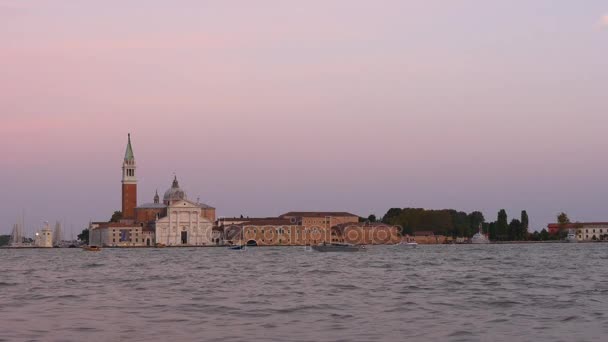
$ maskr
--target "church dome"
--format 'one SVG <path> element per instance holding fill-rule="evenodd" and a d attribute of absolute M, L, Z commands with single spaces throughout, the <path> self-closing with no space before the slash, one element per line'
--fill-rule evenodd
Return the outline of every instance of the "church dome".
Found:
<path fill-rule="evenodd" d="M 175 177 L 173 182 L 171 188 L 166 191 L 163 198 L 163 201 L 167 204 L 170 202 L 187 199 L 186 198 L 186 194 L 179 186 L 179 184 L 176 177 Z"/>

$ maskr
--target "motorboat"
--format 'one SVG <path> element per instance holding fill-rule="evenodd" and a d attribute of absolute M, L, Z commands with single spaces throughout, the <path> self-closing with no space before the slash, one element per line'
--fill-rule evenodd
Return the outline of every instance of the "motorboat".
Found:
<path fill-rule="evenodd" d="M 101 247 L 92 245 L 93 246 L 84 246 L 81 248 L 85 251 L 101 251 Z"/>
<path fill-rule="evenodd" d="M 368 250 L 363 246 L 359 246 L 350 244 L 340 243 L 322 243 L 324 244 L 312 246 L 312 250 L 319 252 L 363 252 Z"/>
<path fill-rule="evenodd" d="M 414 241 L 403 241 L 397 245 L 403 246 L 414 247 L 418 246 L 418 243 Z"/>
<path fill-rule="evenodd" d="M 238 246 L 232 246 L 228 247 L 228 249 L 233 250 L 245 250 L 246 246 L 240 245 L 236 245 Z"/>
<path fill-rule="evenodd" d="M 489 238 L 484 234 L 483 235 L 482 227 L 480 224 L 479 228 L 479 232 L 474 235 L 473 236 L 470 241 L 473 244 L 489 244 L 490 242 Z"/>
<path fill-rule="evenodd" d="M 164 248 L 167 246 L 164 244 L 160 243 L 156 243 L 155 246 L 155 248 Z"/>
<path fill-rule="evenodd" d="M 577 243 L 578 241 L 576 237 L 576 233 L 574 229 L 570 229 L 566 238 L 565 241 L 569 243 Z"/>

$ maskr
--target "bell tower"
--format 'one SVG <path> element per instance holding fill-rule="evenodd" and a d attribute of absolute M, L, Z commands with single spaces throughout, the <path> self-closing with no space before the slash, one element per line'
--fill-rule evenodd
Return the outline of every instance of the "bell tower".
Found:
<path fill-rule="evenodd" d="M 128 142 L 122 168 L 122 209 L 123 219 L 128 220 L 135 220 L 135 208 L 137 205 L 137 189 L 136 168 L 136 164 L 131 144 L 130 133 L 128 136 Z"/>

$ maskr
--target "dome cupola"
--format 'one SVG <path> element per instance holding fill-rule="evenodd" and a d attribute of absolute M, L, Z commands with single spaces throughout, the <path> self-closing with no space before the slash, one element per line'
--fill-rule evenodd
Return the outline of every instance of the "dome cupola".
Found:
<path fill-rule="evenodd" d="M 175 201 L 182 200 L 186 199 L 186 194 L 179 186 L 176 176 L 175 175 L 171 188 L 165 192 L 163 199 L 163 202 L 167 205 L 168 205 Z"/>

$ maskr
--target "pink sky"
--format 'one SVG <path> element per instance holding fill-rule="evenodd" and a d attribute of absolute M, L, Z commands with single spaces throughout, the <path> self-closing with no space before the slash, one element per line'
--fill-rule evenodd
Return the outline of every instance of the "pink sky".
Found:
<path fill-rule="evenodd" d="M 346 210 L 360 215 L 383 214 L 388 208 L 405 206 L 483 211 L 490 220 L 504 207 L 512 217 L 527 208 L 537 230 L 563 209 L 579 220 L 608 220 L 606 195 L 608 103 L 606 99 L 608 31 L 601 23 L 608 13 L 605 1 L 533 1 L 359 1 L 355 0 L 158 2 L 130 1 L 0 1 L 0 185 L 5 196 L 0 207 L 0 233 L 6 233 L 25 209 L 30 229 L 46 220 L 66 220 L 79 231 L 90 220 L 104 220 L 120 207 L 120 169 L 127 133 L 131 131 L 138 167 L 140 202 L 151 200 L 155 190 L 165 191 L 175 171 L 188 194 L 218 208 L 219 215 L 275 215 L 290 210 Z"/>

